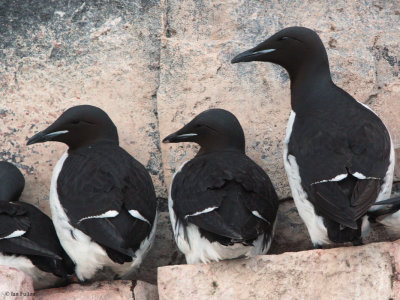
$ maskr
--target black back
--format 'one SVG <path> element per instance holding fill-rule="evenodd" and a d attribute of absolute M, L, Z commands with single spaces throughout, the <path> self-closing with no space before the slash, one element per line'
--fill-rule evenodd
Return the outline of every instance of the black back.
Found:
<path fill-rule="evenodd" d="M 365 215 L 370 207 L 376 200 L 379 193 L 390 162 L 390 136 L 383 123 L 374 113 L 355 101 L 352 97 L 336 86 L 333 86 L 325 91 L 324 100 L 316 101 L 305 110 L 298 110 L 289 143 L 289 154 L 295 156 L 298 165 L 303 187 L 309 196 L 309 200 L 313 203 L 318 214 L 335 223 L 329 222 L 328 233 L 336 237 L 331 240 L 341 242 L 355 239 L 360 236 L 360 229 L 361 223 L 357 221 Z M 340 237 L 344 232 L 338 232 L 341 226 L 352 228 L 353 237 Z M 345 180 L 319 183 L 318 182 L 334 178 L 341 174 L 349 174 Z M 361 179 L 351 175 L 357 173 L 362 174 L 368 178 Z"/>
<path fill-rule="evenodd" d="M 154 224 L 156 212 L 156 198 L 151 178 L 145 168 L 124 150 L 113 142 L 103 141 L 93 144 L 89 147 L 82 147 L 73 151 L 70 151 L 57 180 L 57 190 L 60 201 L 70 220 L 71 224 L 89 236 L 106 250 L 111 259 L 117 262 L 131 261 L 133 254 L 139 247 L 144 238 L 149 236 L 151 229 Z M 115 211 L 119 212 L 118 216 L 110 218 L 92 218 L 103 214 L 109 211 Z M 133 217 L 129 214 L 128 210 L 137 210 L 149 223 Z"/>
<path fill-rule="evenodd" d="M 50 218 L 33 205 L 18 201 L 18 199 L 24 187 L 24 179 L 22 173 L 13 165 L 7 162 L 0 162 L 0 252 L 9 255 L 23 255 L 30 259 L 34 265 L 43 271 L 52 273 L 57 276 L 64 277 L 73 273 L 74 269 L 74 264 L 65 252 L 61 246 Z"/>
<path fill-rule="evenodd" d="M 173 200 L 173 209 L 179 222 L 185 224 L 192 223 L 199 227 L 202 235 L 211 241 L 217 241 L 224 245 L 230 245 L 236 242 L 240 242 L 244 244 L 251 244 L 260 234 L 271 235 L 278 208 L 278 198 L 269 177 L 261 168 L 245 155 L 236 151 L 220 151 L 199 155 L 188 162 L 174 178 L 172 185 L 171 195 Z M 213 207 L 218 208 L 207 213 L 189 216 Z M 257 212 L 262 218 L 256 216 L 251 212 Z"/>
<path fill-rule="evenodd" d="M 19 202 L 13 203 L 2 203 L 3 206 L 0 215 L 0 227 L 4 226 L 4 222 L 7 220 L 4 215 L 4 206 L 9 206 L 8 211 L 15 209 L 19 212 L 13 215 L 7 214 L 8 219 L 12 218 L 14 222 L 29 225 L 24 227 L 19 226 L 14 229 L 26 229 L 26 233 L 19 237 L 0 239 L 0 251 L 5 254 L 12 255 L 23 255 L 29 258 L 36 267 L 43 271 L 52 273 L 57 276 L 62 277 L 73 274 L 74 270 L 74 264 L 64 250 L 59 241 L 52 222 L 50 218 L 34 206 L 27 203 Z"/>

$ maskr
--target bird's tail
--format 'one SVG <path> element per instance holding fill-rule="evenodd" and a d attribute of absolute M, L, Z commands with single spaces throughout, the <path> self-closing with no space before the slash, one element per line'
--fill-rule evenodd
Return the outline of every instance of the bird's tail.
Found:
<path fill-rule="evenodd" d="M 377 222 L 378 218 L 394 214 L 395 213 L 400 210 L 400 197 L 394 197 L 385 200 L 374 203 L 373 206 L 379 206 L 379 208 L 369 211 L 367 214 L 369 218 L 370 222 Z"/>

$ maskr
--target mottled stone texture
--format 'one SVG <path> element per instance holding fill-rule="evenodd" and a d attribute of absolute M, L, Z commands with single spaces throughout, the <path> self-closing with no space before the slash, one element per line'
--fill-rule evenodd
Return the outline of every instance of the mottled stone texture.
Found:
<path fill-rule="evenodd" d="M 160 19 L 160 7 L 158 1 L 56 1 L 52 2 L 39 0 L 39 1 L 0 1 L 1 51 L 0 77 L 1 107 L 0 119 L 2 147 L 0 157 L 16 163 L 27 174 L 27 185 L 22 199 L 37 204 L 48 213 L 48 192 L 52 168 L 66 147 L 52 143 L 25 147 L 26 139 L 50 124 L 69 106 L 87 103 L 101 107 L 108 113 L 118 127 L 121 145 L 147 167 L 152 176 L 159 195 L 165 197 L 159 140 L 156 95 L 158 86 L 161 24 Z"/>
<path fill-rule="evenodd" d="M 318 32 L 327 48 L 334 81 L 360 101 L 371 106 L 387 123 L 396 144 L 400 146 L 400 123 L 397 115 L 400 110 L 400 83 L 399 78 L 400 62 L 396 56 L 399 52 L 400 6 L 399 1 L 337 1 L 333 3 L 325 1 L 226 1 L 170 0 L 164 2 L 163 24 L 164 28 L 161 53 L 160 85 L 158 95 L 158 107 L 160 123 L 160 132 L 162 137 L 179 128 L 200 112 L 211 107 L 221 107 L 232 111 L 238 118 L 245 130 L 248 154 L 268 172 L 280 196 L 288 196 L 290 192 L 284 172 L 282 160 L 282 143 L 290 110 L 290 94 L 288 73 L 279 66 L 259 62 L 231 65 L 230 60 L 237 54 L 254 46 L 282 28 L 297 25 L 309 27 Z M 166 182 L 170 182 L 172 172 L 184 161 L 192 157 L 196 147 L 184 144 L 163 146 Z"/>
<path fill-rule="evenodd" d="M 118 280 L 116 281 L 108 281 L 98 282 L 88 285 L 73 284 L 63 288 L 58 288 L 43 290 L 36 292 L 35 297 L 36 300 L 99 300 L 158 300 L 157 287 L 142 281 L 135 282 L 124 280 Z"/>
<path fill-rule="evenodd" d="M 13 162 L 24 172 L 27 184 L 22 199 L 35 204 L 49 214 L 48 195 L 52 168 L 65 149 L 64 145 L 52 143 L 25 147 L 26 139 L 49 125 L 67 108 L 73 105 L 87 103 L 99 106 L 109 114 L 119 129 L 121 146 L 143 163 L 152 175 L 160 202 L 161 217 L 154 247 L 137 277 L 155 282 L 156 266 L 183 263 L 183 259 L 173 242 L 166 207 L 167 190 L 173 173 L 182 162 L 194 156 L 197 146 L 188 144 L 160 145 L 160 139 L 182 126 L 203 110 L 213 107 L 220 107 L 232 111 L 243 125 L 246 136 L 248 155 L 267 171 L 281 198 L 290 195 L 282 161 L 282 142 L 290 109 L 289 77 L 280 66 L 262 63 L 230 64 L 231 58 L 240 52 L 252 47 L 273 33 L 287 26 L 298 25 L 310 27 L 318 32 L 327 48 L 334 81 L 360 101 L 371 106 L 388 126 L 396 146 L 400 148 L 400 122 L 398 116 L 400 109 L 400 62 L 398 56 L 400 48 L 400 2 L 396 0 L 382 1 L 369 0 L 361 1 L 255 1 L 144 0 L 88 1 L 0 0 L 0 151 L 0 158 Z M 311 247 L 307 232 L 292 202 L 286 200 L 280 208 L 276 239 L 270 250 L 274 253 L 306 249 Z M 383 240 L 388 238 L 380 231 L 376 231 L 371 240 Z"/>
<path fill-rule="evenodd" d="M 16 269 L 4 266 L 0 266 L 0 299 L 9 300 L 34 300 L 34 291 L 32 278 L 23 272 Z"/>
<path fill-rule="evenodd" d="M 398 276 L 400 258 L 399 254 L 400 241 L 393 243 L 383 243 L 371 244 L 366 246 L 306 251 L 293 253 L 289 252 L 284 254 L 259 256 L 251 259 L 208 264 L 160 267 L 158 275 L 158 283 L 160 300 L 203 299 L 295 299 L 400 299 L 400 284 Z"/>

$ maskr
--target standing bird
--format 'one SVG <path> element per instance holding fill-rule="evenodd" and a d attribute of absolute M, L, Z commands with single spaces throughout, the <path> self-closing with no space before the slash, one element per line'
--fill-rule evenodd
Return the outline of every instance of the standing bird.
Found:
<path fill-rule="evenodd" d="M 153 241 L 156 225 L 156 198 L 152 180 L 145 168 L 119 145 L 117 128 L 107 114 L 99 108 L 87 104 L 68 109 L 50 126 L 29 139 L 28 145 L 50 141 L 58 141 L 68 145 L 68 150 L 59 160 L 53 171 L 50 192 L 50 205 L 54 224 L 62 245 L 76 265 L 76 274 L 80 280 L 120 278 L 135 270 L 141 264 L 143 257 L 149 249 Z"/>
<path fill-rule="evenodd" d="M 358 102 L 346 92 L 334 84 L 331 78 L 327 53 L 319 36 L 312 30 L 301 27 L 290 27 L 280 31 L 255 47 L 236 56 L 231 63 L 255 61 L 263 61 L 278 64 L 288 71 L 291 82 L 291 103 L 292 111 L 288 123 L 284 145 L 284 163 L 294 199 L 300 215 L 307 226 L 312 242 L 316 248 L 324 244 L 350 242 L 357 244 L 362 243 L 362 239 L 369 231 L 368 211 L 375 202 L 388 198 L 391 191 L 394 163 L 394 150 L 388 130 L 378 116 L 367 106 Z"/>
<path fill-rule="evenodd" d="M 62 248 L 59 241 L 55 230 L 50 218 L 33 205 L 18 201 L 21 194 L 24 188 L 25 182 L 24 178 L 20 171 L 12 164 L 1 160 L 0 165 L 0 265 L 4 265 L 21 270 L 32 277 L 35 289 L 49 288 L 64 283 L 65 279 L 74 272 L 74 264 Z"/>
<path fill-rule="evenodd" d="M 169 202 L 169 210 L 174 237 L 179 248 L 185 255 L 189 264 L 253 256 L 266 253 L 269 249 L 273 234 L 278 205 L 278 198 L 268 175 L 254 162 L 245 153 L 245 139 L 243 130 L 239 122 L 234 115 L 224 109 L 211 109 L 201 113 L 181 129 L 165 138 L 162 143 L 193 142 L 198 143 L 201 148 L 194 158 L 184 163 L 174 175 L 170 189 Z"/>

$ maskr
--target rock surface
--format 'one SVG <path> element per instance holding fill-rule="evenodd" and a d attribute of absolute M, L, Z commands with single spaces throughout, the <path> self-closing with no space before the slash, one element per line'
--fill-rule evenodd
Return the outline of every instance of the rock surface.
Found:
<path fill-rule="evenodd" d="M 400 38 L 397 33 L 400 28 L 400 3 L 396 1 L 377 1 L 351 2 L 340 0 L 333 3 L 322 1 L 305 2 L 300 0 L 288 2 L 275 0 L 271 1 L 188 1 L 171 0 L 163 2 L 164 9 L 160 72 L 160 84 L 157 97 L 161 138 L 181 127 L 202 111 L 211 107 L 220 107 L 232 111 L 243 125 L 247 143 L 247 154 L 268 172 L 281 197 L 287 197 L 290 193 L 282 161 L 283 141 L 290 110 L 289 78 L 285 70 L 279 66 L 260 62 L 233 65 L 229 62 L 235 55 L 254 46 L 282 28 L 297 25 L 309 27 L 318 32 L 327 49 L 334 81 L 360 101 L 371 106 L 388 125 L 396 146 L 400 146 L 400 120 L 397 115 L 400 110 L 400 61 L 396 55 L 400 52 Z M 166 184 L 170 182 L 172 173 L 186 160 L 192 157 L 197 147 L 184 144 L 162 146 Z"/>
<path fill-rule="evenodd" d="M 336 1 L 249 1 L 241 0 L 219 1 L 178 0 L 56 1 L 34 1 L 0 0 L 0 158 L 14 163 L 25 173 L 26 185 L 22 198 L 49 213 L 48 194 L 52 168 L 65 149 L 64 145 L 52 143 L 25 147 L 27 138 L 49 125 L 69 106 L 86 103 L 96 105 L 105 109 L 118 127 L 121 145 L 147 167 L 155 183 L 161 211 L 167 212 L 167 190 L 173 173 L 183 161 L 192 158 L 198 146 L 187 144 L 161 146 L 160 139 L 179 128 L 201 111 L 213 107 L 229 109 L 238 117 L 245 130 L 248 155 L 268 172 L 281 198 L 290 194 L 282 162 L 282 142 L 290 110 L 288 74 L 281 68 L 272 64 L 258 63 L 231 65 L 230 60 L 236 54 L 253 46 L 281 28 L 294 25 L 306 26 L 317 30 L 327 48 L 334 81 L 360 101 L 371 106 L 388 126 L 397 148 L 400 148 L 400 79 L 400 50 L 400 1 L 367 0 L 362 2 Z M 281 207 L 276 239 L 270 251 L 277 253 L 311 248 L 308 235 L 292 203 L 288 202 Z M 159 222 L 156 242 L 138 277 L 155 283 L 157 266 L 184 262 L 174 244 L 167 214 Z M 377 240 L 386 240 L 387 236 L 378 231 Z M 400 180 L 400 168 L 398 163 L 396 180 Z"/>
<path fill-rule="evenodd" d="M 171 299 L 263 299 L 400 299 L 400 279 L 398 275 L 400 271 L 400 241 L 392 243 L 379 243 L 356 247 L 306 251 L 276 255 L 259 256 L 251 259 L 208 264 L 176 266 L 159 267 L 158 278 L 160 300 Z"/>
<path fill-rule="evenodd" d="M 116 281 L 110 281 L 96 282 L 90 285 L 72 284 L 66 287 L 43 290 L 36 292 L 35 299 L 38 300 L 105 300 L 158 300 L 157 287 L 148 283 L 139 281 L 137 283 L 127 280 L 118 280 Z"/>
<path fill-rule="evenodd" d="M 35 295 L 34 291 L 32 278 L 23 272 L 16 269 L 4 266 L 0 266 L 0 299 L 9 300 L 33 300 Z"/>

